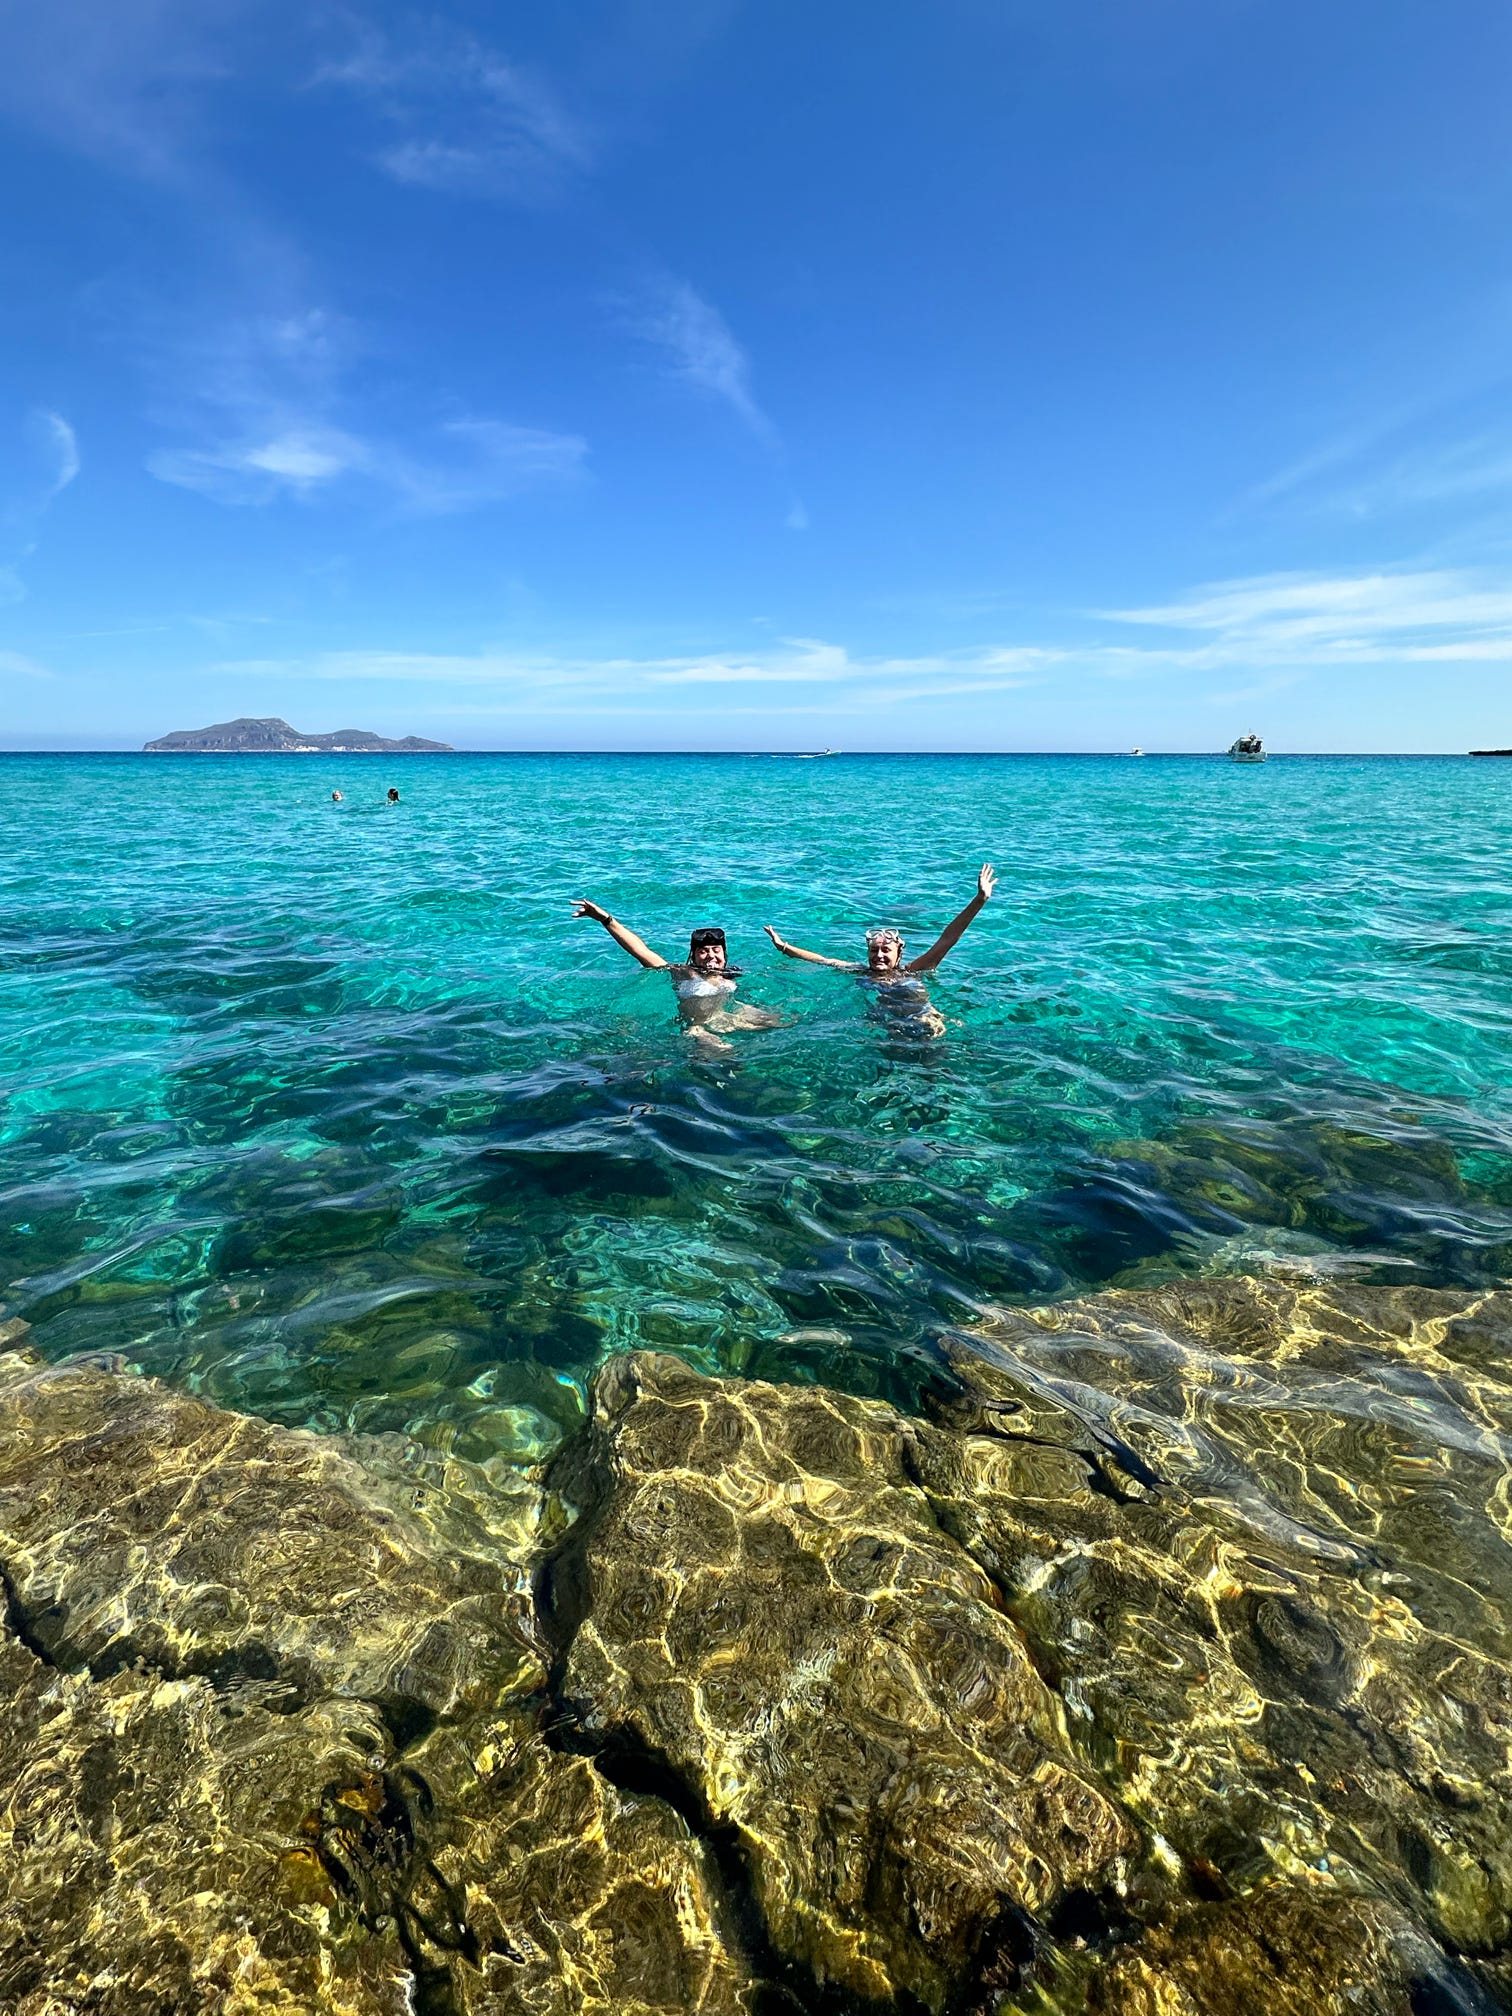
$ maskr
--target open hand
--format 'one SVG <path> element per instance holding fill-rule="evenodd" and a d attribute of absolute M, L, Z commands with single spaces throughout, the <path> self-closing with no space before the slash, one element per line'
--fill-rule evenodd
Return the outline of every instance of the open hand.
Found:
<path fill-rule="evenodd" d="M 608 923 L 609 913 L 588 899 L 574 899 L 573 918 L 587 917 L 602 923 Z"/>
<path fill-rule="evenodd" d="M 978 896 L 983 903 L 990 900 L 994 892 L 996 879 L 995 868 L 989 863 L 983 865 L 979 873 L 978 886 Z"/>
<path fill-rule="evenodd" d="M 762 927 L 776 948 L 780 950 L 786 950 L 784 942 L 773 927 L 769 924 Z"/>

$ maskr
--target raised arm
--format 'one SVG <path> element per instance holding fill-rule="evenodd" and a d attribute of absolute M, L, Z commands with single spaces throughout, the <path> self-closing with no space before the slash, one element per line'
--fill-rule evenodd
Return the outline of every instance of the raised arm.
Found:
<path fill-rule="evenodd" d="M 655 969 L 666 968 L 669 962 L 648 947 L 638 935 L 601 907 L 586 899 L 580 899 L 574 904 L 573 917 L 589 917 L 602 924 L 614 940 L 644 967 Z"/>
<path fill-rule="evenodd" d="M 856 962 L 831 958 L 791 944 L 780 937 L 772 926 L 766 925 L 764 929 L 776 948 L 786 956 L 811 963 L 816 963 L 839 969 L 850 969 Z"/>
<path fill-rule="evenodd" d="M 984 864 L 980 871 L 976 894 L 968 904 L 946 927 L 934 943 L 919 957 L 907 963 L 905 970 L 919 972 L 931 970 L 939 964 L 959 940 L 974 919 L 992 896 L 995 884 L 995 871 L 990 864 Z"/>

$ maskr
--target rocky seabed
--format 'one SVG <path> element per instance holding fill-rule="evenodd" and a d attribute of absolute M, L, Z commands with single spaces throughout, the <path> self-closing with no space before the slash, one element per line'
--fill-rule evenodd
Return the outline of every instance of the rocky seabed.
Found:
<path fill-rule="evenodd" d="M 1512 2005 L 1512 1673 L 1508 1664 L 1512 1294 L 1282 1285 L 1232 1280 L 1001 1313 L 944 1342 L 937 1389 L 924 1417 L 826 1389 L 703 1377 L 672 1357 L 625 1355 L 599 1372 L 588 1423 L 540 1474 L 497 1474 L 401 1442 L 322 1439 L 225 1412 L 108 1361 L 43 1364 L 14 1320 L 0 1330 L 0 2008 L 9 2016 L 574 2016 L 574 2012 L 1035 2012 L 1041 2016 L 1476 2016 Z"/>

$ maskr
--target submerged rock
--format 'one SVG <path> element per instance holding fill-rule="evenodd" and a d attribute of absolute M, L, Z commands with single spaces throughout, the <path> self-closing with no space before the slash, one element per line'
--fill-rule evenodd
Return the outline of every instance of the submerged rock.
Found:
<path fill-rule="evenodd" d="M 1111 1143 L 1104 1168 L 1172 1217 L 1186 1221 L 1177 1242 L 1188 1247 L 1182 1265 L 1191 1265 L 1193 1234 L 1202 1244 L 1237 1239 L 1286 1257 L 1291 1234 L 1316 1243 L 1324 1271 L 1341 1265 L 1376 1282 L 1395 1282 L 1405 1257 L 1446 1279 L 1481 1280 L 1507 1273 L 1509 1224 L 1494 1189 L 1469 1182 L 1451 1145 L 1427 1129 L 1397 1119 L 1373 1133 L 1293 1116 L 1283 1127 L 1253 1117 L 1224 1124 L 1208 1120 L 1185 1123 L 1163 1138 Z M 1170 1248 L 1134 1256 L 1135 1286 L 1146 1269 L 1169 1275 Z M 1254 1237 L 1262 1227 L 1282 1236 L 1276 1243 Z"/>
<path fill-rule="evenodd" d="M 457 1463 L 434 1485 L 378 1444 L 351 1448 L 236 1416 L 97 1363 L 51 1369 L 17 1352 L 0 1358 L 0 1558 L 6 1610 L 0 1637 L 0 2008 L 15 2016 L 549 2016 L 745 2009 L 748 1976 L 724 1942 L 706 1851 L 665 1803 L 611 1785 L 583 1759 L 556 1753 L 541 1734 L 543 1670 L 530 1617 L 525 1561 L 541 1535 L 539 1492 L 508 1493 Z"/>
<path fill-rule="evenodd" d="M 372 1710 L 357 1702 L 323 1703 L 288 1714 L 250 1703 L 234 1715 L 206 1680 L 170 1681 L 146 1669 L 122 1670 L 102 1681 L 53 1669 L 6 1630 L 0 1639 L 0 2005 L 12 2016 L 190 2016 L 190 2012 L 326 2011 L 338 2016 L 406 2016 L 412 1974 L 400 1944 L 334 1925 L 330 1909 L 313 1909 L 288 1876 L 305 1817 L 330 1783 L 354 1782 L 390 1754 L 386 1731 Z"/>
<path fill-rule="evenodd" d="M 1512 1296 L 1226 1282 L 1106 1296 L 1003 1317 L 955 1356 L 967 1392 L 951 1430 L 921 1429 L 915 1465 L 941 1520 L 997 1580 L 1010 1614 L 1065 1704 L 1075 1748 L 1118 1786 L 1122 1800 L 1193 1866 L 1216 1866 L 1236 1886 L 1301 1866 L 1327 1868 L 1400 1900 L 1461 1949 L 1490 1953 L 1512 1936 L 1512 1581 L 1504 1532 L 1512 1394 L 1501 1369 L 1512 1324 Z"/>
<path fill-rule="evenodd" d="M 170 1678 L 202 1673 L 223 1687 L 273 1688 L 285 1704 L 328 1693 L 391 1702 L 400 1717 L 430 1718 L 538 1685 L 543 1673 L 531 1637 L 526 1576 L 508 1551 L 530 1535 L 465 1530 L 453 1497 L 388 1480 L 330 1440 L 284 1430 L 93 1364 L 46 1368 L 12 1354 L 0 1361 L 0 1550 L 12 1600 L 34 1649 L 64 1671 L 87 1670 L 98 1678 L 139 1661 Z"/>
<path fill-rule="evenodd" d="M 1353 1968 L 1363 2007 L 1397 2008 L 1405 1979 L 1369 1927 L 1408 1926 L 1420 1960 L 1453 1948 L 1493 1966 L 1512 1933 L 1512 1707 L 1505 1518 L 1512 1398 L 1504 1370 L 1512 1297 L 1226 1282 L 1014 1312 L 957 1343 L 958 1398 L 928 1422 L 825 1391 L 700 1378 L 675 1361 L 638 1354 L 600 1375 L 591 1426 L 552 1473 L 583 1508 L 552 1583 L 564 1698 L 594 1742 L 664 1780 L 707 1829 L 731 1829 L 773 1947 L 815 1981 L 942 2010 L 985 1990 L 1046 1994 L 1109 1971 L 1060 1961 L 1090 1924 L 1111 1953 L 1142 1920 L 1185 1928 L 1135 1947 L 1155 1977 L 1193 1981 L 1268 1913 L 1285 1912 L 1297 1950 L 1331 1912 L 1315 1965 Z M 1236 1905 L 1205 1944 L 1182 1910 L 1216 1892 Z M 1294 1897 L 1285 1886 L 1306 1870 L 1328 1878 Z M 1253 1922 L 1237 1908 L 1250 1892 L 1267 1901 Z M 1294 1951 L 1275 1982 L 1306 1974 Z"/>
<path fill-rule="evenodd" d="M 18 1349 L 0 1358 L 0 2008 L 9 2016 L 643 2016 L 989 2012 L 1066 2016 L 1488 2016 L 1512 1990 L 1512 1686 L 1507 1478 L 1512 1474 L 1512 1296 L 1206 1281 L 997 1315 L 946 1342 L 954 1380 L 928 1420 L 822 1389 L 702 1377 L 675 1359 L 636 1353 L 600 1372 L 588 1422 L 538 1483 L 386 1441 L 327 1441 L 232 1415 L 100 1362 L 47 1369 Z"/>
<path fill-rule="evenodd" d="M 1399 2016 L 1490 2016 L 1489 2006 L 1462 1971 L 1452 1966 L 1409 1920 L 1389 1907 L 1317 1885 L 1268 1886 L 1246 1898 L 1201 1908 L 1153 1930 L 1090 1984 L 1089 2016 Z"/>
<path fill-rule="evenodd" d="M 441 1729 L 410 1759 L 441 1815 L 425 1863 L 410 1884 L 411 1926 L 422 1977 L 443 1978 L 468 2016 L 683 2016 L 731 2016 L 760 2008 L 720 1873 L 707 1844 L 695 1838 L 683 1817 L 662 1798 L 616 1786 L 587 1758 L 559 1753 L 542 1741 L 534 1722 L 497 1726 L 480 1746 Z M 466 1899 L 465 1941 L 446 1936 L 460 1899 Z M 459 1947 L 468 1965 L 446 1967 Z"/>
<path fill-rule="evenodd" d="M 597 1743 L 659 1777 L 712 1828 L 732 1829 L 775 1951 L 814 1978 L 875 1999 L 906 1995 L 942 2009 L 984 1970 L 1008 1985 L 1033 1944 L 1034 1924 L 1066 1891 L 1113 1881 L 1137 1835 L 1069 1750 L 1059 1709 L 981 1569 L 941 1528 L 906 1468 L 906 1422 L 890 1408 L 826 1391 L 704 1379 L 673 1359 L 640 1354 L 612 1362 L 598 1380 L 591 1428 L 553 1477 L 585 1509 L 553 1585 L 557 1625 L 570 1640 L 561 1691 Z"/>

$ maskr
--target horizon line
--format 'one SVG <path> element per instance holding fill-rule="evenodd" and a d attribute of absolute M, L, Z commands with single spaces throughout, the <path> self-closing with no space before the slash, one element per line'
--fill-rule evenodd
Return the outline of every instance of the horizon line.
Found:
<path fill-rule="evenodd" d="M 247 750 L 149 749 L 139 745 L 98 747 L 41 745 L 34 747 L 0 747 L 0 757 L 55 756 L 167 757 L 172 759 L 269 760 L 303 757 L 329 760 L 388 756 L 421 761 L 448 756 L 598 756 L 828 759 L 855 757 L 917 760 L 936 758 L 1097 758 L 1133 760 L 1137 752 L 1125 749 L 943 749 L 939 750 L 762 748 L 741 749 L 572 747 L 533 748 L 452 746 L 427 750 L 400 749 L 380 750 Z M 1266 760 L 1326 757 L 1461 760 L 1512 755 L 1512 749 L 1456 750 L 1356 750 L 1344 749 L 1266 750 Z M 1139 749 L 1139 759 L 1228 757 L 1226 748 Z"/>

